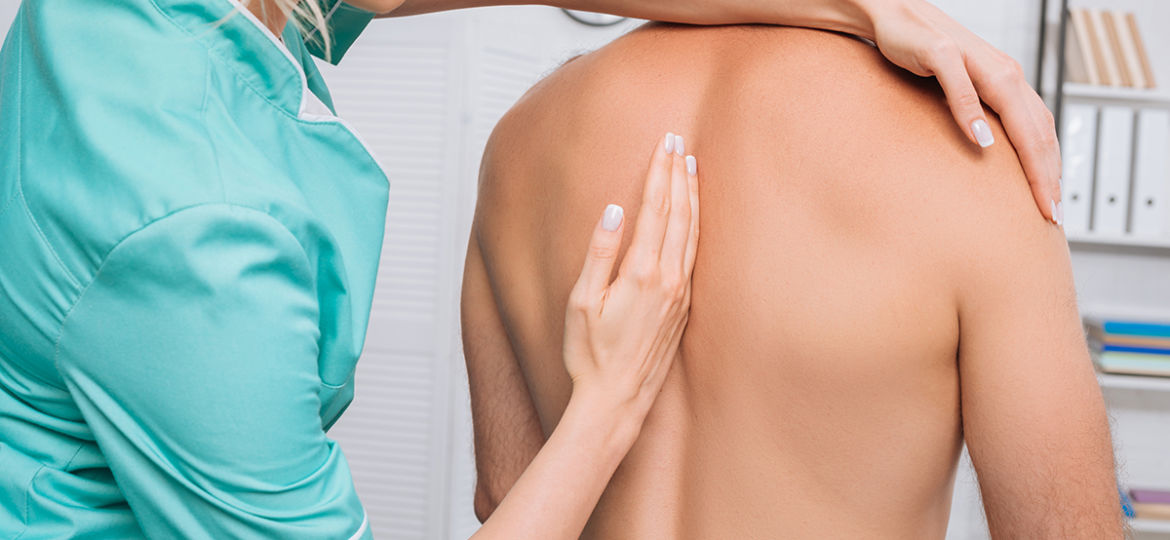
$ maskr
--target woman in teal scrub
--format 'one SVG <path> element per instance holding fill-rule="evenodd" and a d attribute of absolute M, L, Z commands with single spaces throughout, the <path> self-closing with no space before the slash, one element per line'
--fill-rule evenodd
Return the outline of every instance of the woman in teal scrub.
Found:
<path fill-rule="evenodd" d="M 339 60 L 375 12 L 402 15 L 506 2 L 422 0 L 321 1 L 257 0 L 245 6 L 234 0 L 31 0 L 23 3 L 0 54 L 0 538 L 369 538 L 371 533 L 342 452 L 325 434 L 352 399 L 354 368 L 365 337 L 387 208 L 388 180 L 358 135 L 334 114 L 330 96 L 309 55 Z M 599 222 L 576 295 L 591 314 L 568 317 L 564 360 L 575 381 L 570 410 L 533 464 L 481 532 L 484 537 L 573 538 L 634 438 L 673 357 L 687 313 L 689 293 L 662 284 L 687 283 L 697 234 L 697 200 L 673 197 L 670 216 L 642 217 L 628 258 L 662 268 L 635 286 L 623 270 L 610 283 L 611 260 L 596 259 L 621 239 L 621 209 L 609 208 Z M 921 75 L 937 76 L 951 100 L 956 120 L 974 144 L 991 145 L 978 95 L 1003 115 L 1045 217 L 1059 220 L 1059 164 L 1050 117 L 1011 61 L 921 0 L 842 0 L 815 2 L 743 0 L 565 0 L 554 5 L 697 24 L 763 22 L 837 29 L 875 40 L 891 60 Z M 650 193 L 698 180 L 669 166 L 666 142 L 655 142 L 662 157 L 647 177 Z"/>

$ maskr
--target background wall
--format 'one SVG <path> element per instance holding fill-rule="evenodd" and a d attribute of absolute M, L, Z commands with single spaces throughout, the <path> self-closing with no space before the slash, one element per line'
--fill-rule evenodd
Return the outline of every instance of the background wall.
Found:
<path fill-rule="evenodd" d="M 579 25 L 555 9 L 542 7 L 508 7 L 375 22 L 338 68 L 323 67 L 341 114 L 359 129 L 391 173 L 390 209 L 374 308 L 363 360 L 359 363 L 357 400 L 330 434 L 342 442 L 378 538 L 413 539 L 467 538 L 478 525 L 470 509 L 474 476 L 467 391 L 458 333 L 458 291 L 481 150 L 494 123 L 529 86 L 572 54 L 593 49 L 632 27 L 632 22 L 604 30 Z M 1170 275 L 1170 259 L 1145 253 L 1105 248 L 1073 251 L 1081 299 L 1088 305 L 1157 310 L 1170 305 L 1170 291 L 1163 276 Z M 1039 2 L 1012 0 L 935 2 L 969 27 L 1019 60 L 1029 75 L 1035 70 Z M 1162 449 L 1169 447 L 1149 434 L 1166 418 L 1164 398 L 1147 394 L 1108 390 L 1125 474 L 1155 475 L 1170 470 Z M 965 461 L 958 476 L 949 539 L 987 538 L 972 471 Z M 7 28 L 19 2 L 0 0 L 0 29 Z"/>

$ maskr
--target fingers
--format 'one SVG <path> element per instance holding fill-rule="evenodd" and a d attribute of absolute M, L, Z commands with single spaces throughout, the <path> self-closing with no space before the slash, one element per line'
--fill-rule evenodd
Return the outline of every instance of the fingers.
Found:
<path fill-rule="evenodd" d="M 684 264 L 688 241 L 691 231 L 692 207 L 689 201 L 690 197 L 688 183 L 689 172 L 687 163 L 695 163 L 693 156 L 688 155 L 683 159 L 676 154 L 672 162 L 670 178 L 670 188 L 671 206 L 664 238 L 660 262 L 663 275 L 681 283 L 685 272 Z"/>
<path fill-rule="evenodd" d="M 995 143 L 994 136 L 986 119 L 980 98 L 972 82 L 959 47 L 950 41 L 945 41 L 931 57 L 932 70 L 945 93 L 950 110 L 955 119 L 971 141 L 985 148 Z"/>
<path fill-rule="evenodd" d="M 696 159 L 692 156 L 687 156 L 686 165 L 688 176 L 688 195 L 691 209 L 690 218 L 690 228 L 684 260 L 684 267 L 685 279 L 689 284 L 695 262 L 699 237 L 699 190 Z"/>
<path fill-rule="evenodd" d="M 1060 190 L 1061 160 L 1055 125 L 1050 112 L 1042 100 L 1027 83 L 1019 64 L 1009 58 L 1000 58 L 996 67 L 985 67 L 994 61 L 973 62 L 971 68 L 977 89 L 989 106 L 999 114 L 1006 134 L 1015 148 L 1035 199 L 1042 214 L 1047 219 L 1059 225 L 1063 223 L 1063 209 Z"/>
<path fill-rule="evenodd" d="M 667 228 L 671 206 L 671 180 L 673 160 L 684 151 L 682 137 L 668 132 L 663 142 L 658 144 L 652 156 L 632 242 L 622 265 L 622 273 L 657 271 L 664 237 Z"/>
<path fill-rule="evenodd" d="M 620 206 L 611 204 L 607 206 L 602 217 L 595 227 L 581 273 L 573 292 L 585 299 L 593 299 L 600 298 L 610 283 L 610 277 L 620 249 L 624 222 L 624 209 Z"/>

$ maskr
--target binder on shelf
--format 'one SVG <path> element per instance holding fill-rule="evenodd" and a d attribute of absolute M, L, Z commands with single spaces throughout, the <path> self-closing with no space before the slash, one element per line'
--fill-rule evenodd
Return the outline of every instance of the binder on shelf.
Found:
<path fill-rule="evenodd" d="M 1170 110 L 1143 109 L 1138 114 L 1135 146 L 1132 200 L 1130 216 L 1130 231 L 1134 236 L 1151 237 L 1170 237 L 1170 142 Z"/>
<path fill-rule="evenodd" d="M 1132 86 L 1136 88 L 1145 89 L 1151 87 L 1146 79 L 1145 69 L 1142 63 L 1138 43 L 1128 19 L 1133 13 L 1113 13 L 1113 20 L 1115 29 L 1119 37 L 1119 43 L 1121 47 L 1122 59 L 1131 78 Z"/>
<path fill-rule="evenodd" d="M 1094 52 L 1094 58 L 1096 59 L 1103 84 L 1116 87 L 1122 86 L 1122 80 L 1118 64 L 1112 52 L 1112 48 L 1109 42 L 1107 27 L 1103 14 L 1100 10 L 1091 9 L 1086 11 L 1090 29 L 1090 39 Z"/>
<path fill-rule="evenodd" d="M 1130 185 L 1134 110 L 1129 108 L 1112 106 L 1102 108 L 1098 133 L 1098 153 L 1097 157 L 1095 194 L 1093 202 L 1092 229 L 1094 233 L 1108 235 L 1123 235 L 1126 231 Z"/>
<path fill-rule="evenodd" d="M 1062 119 L 1061 143 L 1064 166 L 1062 193 L 1064 209 L 1064 226 L 1066 233 L 1083 233 L 1089 230 L 1092 199 L 1097 135 L 1098 111 L 1096 106 L 1084 104 L 1067 104 Z"/>
<path fill-rule="evenodd" d="M 1066 44 L 1066 77 L 1069 82 L 1097 85 L 1102 83 L 1097 67 L 1090 39 L 1090 28 L 1085 9 L 1074 8 L 1069 11 L 1069 34 Z"/>
<path fill-rule="evenodd" d="M 1125 17 L 1138 57 L 1140 67 L 1146 84 L 1145 88 L 1156 88 L 1156 80 L 1144 42 L 1143 41 L 1135 13 L 1127 13 Z"/>
<path fill-rule="evenodd" d="M 1105 31 L 1106 43 L 1108 47 L 1107 54 L 1111 56 L 1116 64 L 1121 86 L 1132 87 L 1136 86 L 1133 76 L 1130 72 L 1129 65 L 1126 59 L 1123 37 L 1119 30 L 1120 19 L 1112 11 L 1106 10 L 1101 13 L 1102 23 Z"/>

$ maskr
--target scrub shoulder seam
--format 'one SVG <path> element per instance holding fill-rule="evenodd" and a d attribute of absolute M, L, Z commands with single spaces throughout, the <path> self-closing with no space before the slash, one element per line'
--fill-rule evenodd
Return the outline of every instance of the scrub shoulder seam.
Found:
<path fill-rule="evenodd" d="M 182 207 L 150 220 L 139 227 L 122 236 L 105 253 L 89 281 L 82 287 L 67 309 L 58 327 L 53 347 L 52 364 L 56 370 L 60 373 L 59 356 L 61 343 L 64 336 L 64 331 L 74 310 L 81 302 L 92 285 L 97 281 L 110 258 L 119 247 L 141 232 L 174 216 L 190 211 L 210 207 L 223 207 L 233 209 L 240 209 L 260 215 L 277 224 L 279 228 L 293 240 L 300 250 L 306 267 L 311 271 L 312 265 L 306 249 L 300 240 L 285 223 L 263 210 L 247 205 L 229 202 L 212 201 L 199 203 Z"/>

